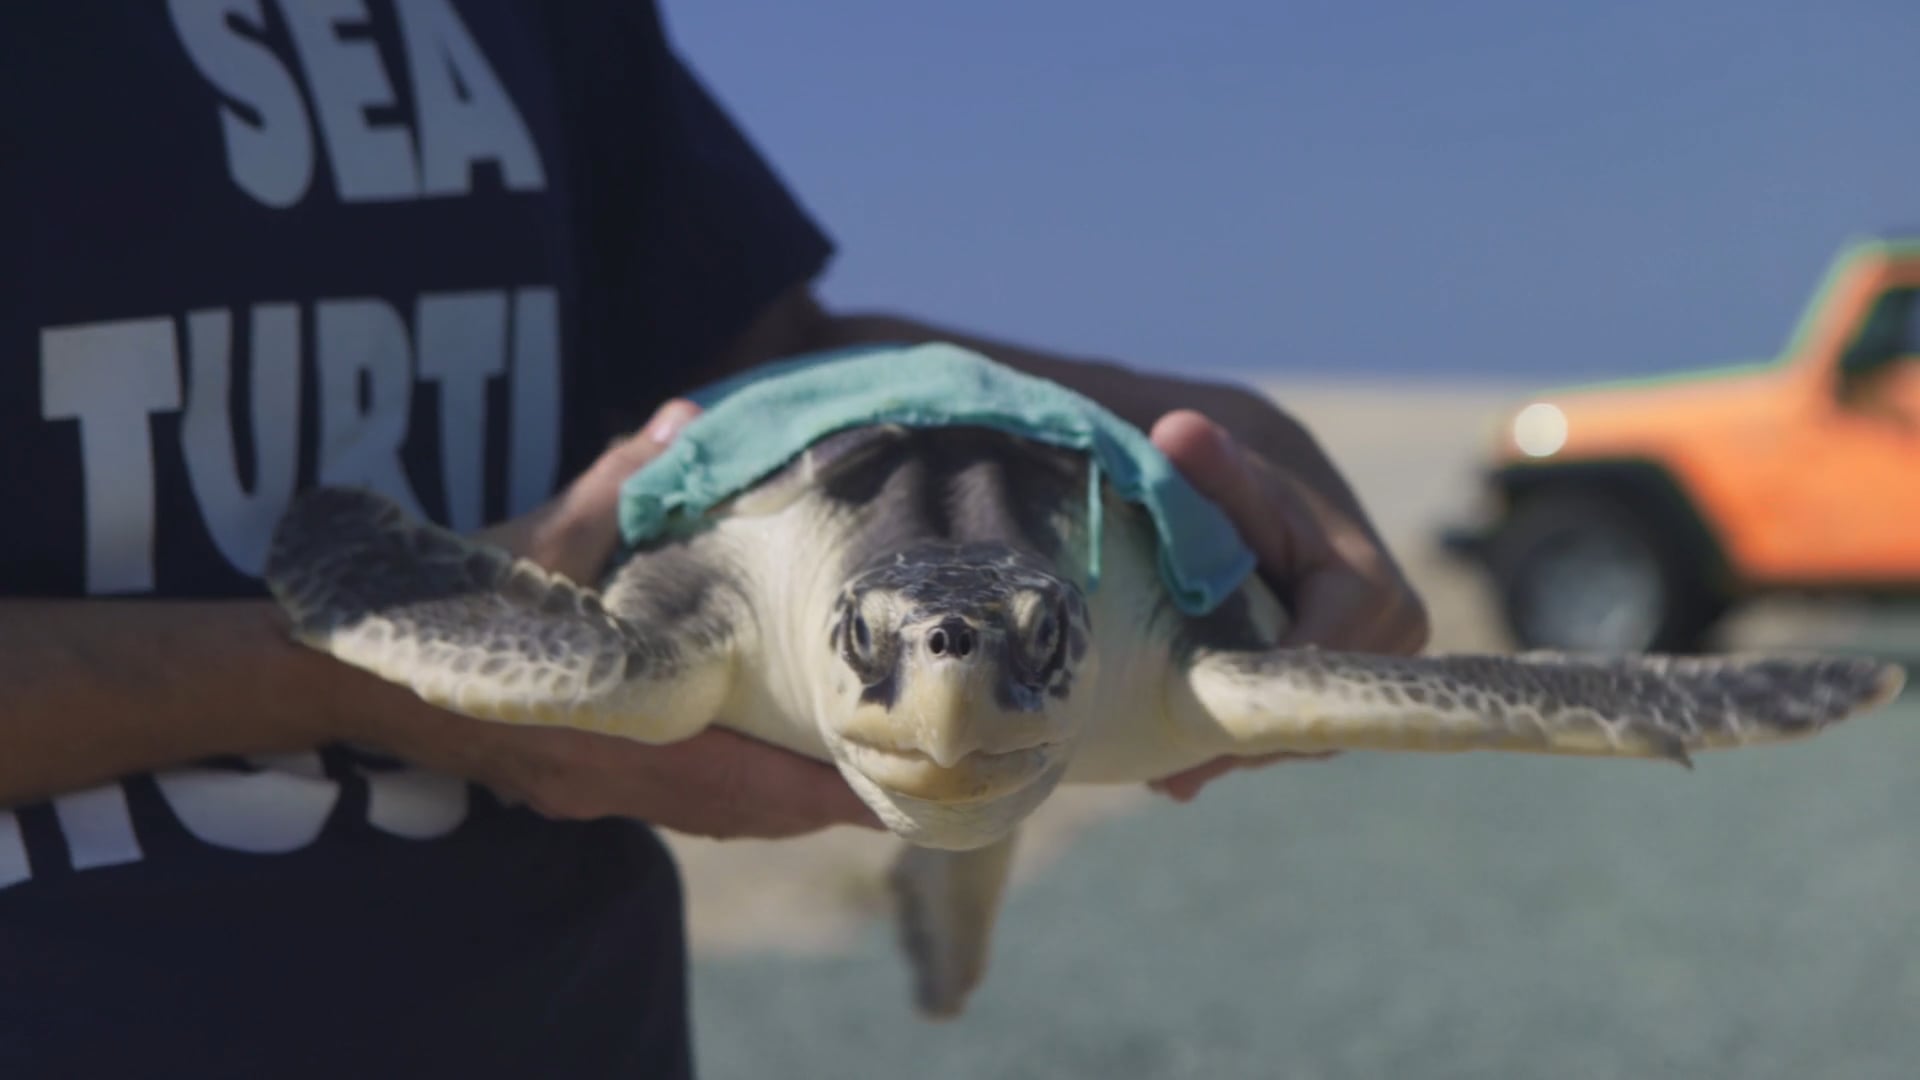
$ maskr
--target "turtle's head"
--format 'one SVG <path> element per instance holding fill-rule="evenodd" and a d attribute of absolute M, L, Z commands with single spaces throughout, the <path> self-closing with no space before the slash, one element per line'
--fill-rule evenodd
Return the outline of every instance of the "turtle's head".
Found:
<path fill-rule="evenodd" d="M 837 599 L 831 638 L 838 665 L 833 705 L 826 718 L 828 743 L 850 783 L 899 832 L 928 846 L 969 847 L 995 839 L 1045 798 L 1064 770 L 1080 725 L 1072 691 L 1088 655 L 1087 609 L 1079 589 L 1035 556 L 1004 545 L 940 543 L 896 553 L 854 575 Z"/>

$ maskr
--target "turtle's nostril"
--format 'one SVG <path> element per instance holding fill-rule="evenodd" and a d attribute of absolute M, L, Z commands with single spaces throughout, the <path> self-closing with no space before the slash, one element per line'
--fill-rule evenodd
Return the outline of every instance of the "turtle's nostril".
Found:
<path fill-rule="evenodd" d="M 963 658 L 971 654 L 975 647 L 974 630 L 962 621 L 957 619 L 947 619 L 928 632 L 926 643 L 929 652 L 936 656 L 952 656 L 956 658 Z"/>

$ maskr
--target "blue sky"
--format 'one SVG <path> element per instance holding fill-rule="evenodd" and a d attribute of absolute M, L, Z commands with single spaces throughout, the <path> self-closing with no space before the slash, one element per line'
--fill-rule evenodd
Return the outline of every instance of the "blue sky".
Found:
<path fill-rule="evenodd" d="M 1227 0 L 1189 5 L 1075 2 L 907 4 L 877 0 L 669 0 L 663 5 L 672 38 L 842 246 L 823 291 L 835 304 L 894 308 L 991 334 L 1158 367 L 1394 376 L 1480 373 L 1543 380 L 1668 370 L 1772 355 L 1837 247 L 1849 236 L 1893 225 L 1920 227 L 1920 4 L 1909 0 L 1740 0 L 1590 3 Z"/>

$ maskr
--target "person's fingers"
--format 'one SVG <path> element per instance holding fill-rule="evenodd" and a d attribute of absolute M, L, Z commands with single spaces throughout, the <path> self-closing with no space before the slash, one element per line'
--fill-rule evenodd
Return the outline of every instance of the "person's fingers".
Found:
<path fill-rule="evenodd" d="M 1231 772 L 1246 768 L 1256 768 L 1284 761 L 1324 760 L 1337 756 L 1337 751 L 1318 752 L 1284 752 L 1248 757 L 1222 757 L 1169 776 L 1149 782 L 1149 788 L 1182 803 L 1190 802 L 1209 783 Z"/>
<path fill-rule="evenodd" d="M 1424 647 L 1428 633 L 1425 610 L 1387 551 L 1365 525 L 1280 466 L 1243 451 L 1229 432 L 1198 412 L 1178 409 L 1161 418 L 1150 433 L 1153 442 L 1197 489 L 1223 509 L 1257 559 L 1264 576 L 1283 594 L 1294 620 L 1281 645 L 1412 653 Z"/>
<path fill-rule="evenodd" d="M 676 398 L 664 403 L 641 429 L 639 435 L 659 446 L 673 442 L 679 431 L 701 413 L 700 407 L 688 399 Z"/>
<path fill-rule="evenodd" d="M 1240 762 L 1232 758 L 1218 758 L 1204 764 L 1148 783 L 1149 788 L 1173 798 L 1177 802 L 1185 803 L 1193 799 L 1206 784 L 1240 767 Z"/>
<path fill-rule="evenodd" d="M 715 838 L 780 838 L 813 832 L 836 824 L 880 828 L 880 823 L 833 767 L 728 729 L 710 728 L 684 741 L 656 746 L 632 745 L 602 763 L 592 783 L 611 796 L 610 813 L 647 820 L 684 833 Z"/>
<path fill-rule="evenodd" d="M 1364 650 L 1377 644 L 1381 638 L 1378 599 L 1376 586 L 1339 567 L 1327 567 L 1315 571 L 1295 582 L 1291 597 L 1295 618 L 1277 643 L 1285 648 L 1311 646 L 1329 649 Z"/>
<path fill-rule="evenodd" d="M 675 398 L 661 405 L 638 431 L 613 441 L 590 470 L 597 487 L 615 493 L 627 477 L 659 456 L 663 450 L 701 411 L 697 405 L 685 399 Z"/>
<path fill-rule="evenodd" d="M 1303 562 L 1301 544 L 1313 538 L 1300 536 L 1299 523 L 1265 490 L 1249 459 L 1229 433 L 1205 415 L 1191 410 L 1175 410 L 1160 418 L 1150 431 L 1150 439 L 1196 489 L 1222 509 L 1268 574 L 1285 577 Z"/>
<path fill-rule="evenodd" d="M 744 782 L 735 797 L 765 808 L 767 812 L 805 832 L 838 823 L 876 829 L 884 827 L 876 815 L 853 791 L 835 767 L 740 735 L 726 751 L 735 755 L 735 765 L 743 770 Z"/>
<path fill-rule="evenodd" d="M 1293 600 L 1300 615 L 1278 642 L 1285 647 L 1313 646 L 1376 653 L 1412 655 L 1424 650 L 1430 635 L 1430 624 L 1424 603 L 1396 569 L 1383 568 L 1381 577 L 1371 579 L 1352 572 L 1344 563 L 1317 569 L 1297 585 Z"/>
<path fill-rule="evenodd" d="M 663 453 L 664 447 L 700 410 L 690 402 L 676 398 L 663 405 L 640 431 L 613 441 L 597 460 L 556 498 L 538 510 L 490 530 L 497 542 L 577 581 L 590 581 L 619 545 L 618 501 L 625 479 Z"/>
<path fill-rule="evenodd" d="M 1224 431 L 1206 415 L 1191 409 L 1177 409 L 1162 415 L 1149 432 L 1150 441 L 1204 494 L 1217 499 L 1222 493 L 1217 478 L 1231 473 L 1240 463 L 1234 447 Z"/>
<path fill-rule="evenodd" d="M 556 820 L 631 819 L 694 836 L 717 838 L 781 838 L 811 833 L 837 824 L 877 829 L 882 825 L 833 767 L 728 729 L 710 728 L 686 740 L 656 745 L 598 733 L 559 728 L 496 724 L 455 718 L 464 748 L 453 762 L 443 753 L 426 759 L 428 764 L 450 765 L 510 800 Z"/>

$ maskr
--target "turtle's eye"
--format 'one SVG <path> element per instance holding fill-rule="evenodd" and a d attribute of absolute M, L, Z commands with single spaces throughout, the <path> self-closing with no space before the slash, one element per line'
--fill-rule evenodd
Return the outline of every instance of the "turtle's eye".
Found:
<path fill-rule="evenodd" d="M 1021 665 L 1032 678 L 1044 680 L 1057 668 L 1062 657 L 1066 625 L 1064 608 L 1060 603 L 1052 602 L 1044 594 L 1032 593 L 1016 602 L 1016 625 L 1020 627 L 1018 652 Z"/>
<path fill-rule="evenodd" d="M 1041 618 L 1035 627 L 1031 643 L 1034 654 L 1043 657 L 1050 656 L 1054 651 L 1057 644 L 1059 631 L 1059 619 L 1056 612 L 1049 610 Z"/>
<path fill-rule="evenodd" d="M 889 617 L 884 602 L 868 598 L 853 606 L 846 614 L 842 631 L 841 652 L 865 684 L 871 685 L 884 677 L 893 667 L 896 636 L 883 620 Z"/>

